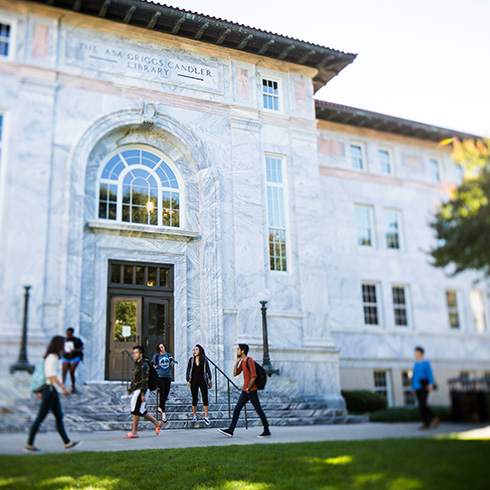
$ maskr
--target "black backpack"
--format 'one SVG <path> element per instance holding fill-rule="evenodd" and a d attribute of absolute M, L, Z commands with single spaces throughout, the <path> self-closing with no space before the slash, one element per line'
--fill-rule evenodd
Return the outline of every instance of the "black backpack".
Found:
<path fill-rule="evenodd" d="M 257 376 L 254 383 L 258 390 L 263 390 L 265 387 L 267 380 L 267 375 L 264 369 L 260 364 L 255 361 L 252 361 L 255 363 L 255 367 Z M 247 367 L 250 372 L 249 363 L 248 365 L 249 360 L 247 358 Z"/>
<path fill-rule="evenodd" d="M 144 360 L 147 362 L 149 368 L 148 373 L 148 388 L 151 392 L 152 391 L 156 390 L 158 386 L 157 379 L 158 381 L 158 375 L 156 370 L 151 362 L 147 359 Z"/>

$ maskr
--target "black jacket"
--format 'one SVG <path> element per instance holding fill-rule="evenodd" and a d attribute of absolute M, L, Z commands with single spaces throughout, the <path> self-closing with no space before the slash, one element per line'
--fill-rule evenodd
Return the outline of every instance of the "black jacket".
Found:
<path fill-rule="evenodd" d="M 212 379 L 211 373 L 207 359 L 205 357 L 204 362 L 204 379 L 207 386 L 209 386 L 210 383 Z M 192 371 L 195 361 L 195 357 L 193 356 L 189 359 L 186 374 L 186 381 L 191 383 L 192 379 Z"/>

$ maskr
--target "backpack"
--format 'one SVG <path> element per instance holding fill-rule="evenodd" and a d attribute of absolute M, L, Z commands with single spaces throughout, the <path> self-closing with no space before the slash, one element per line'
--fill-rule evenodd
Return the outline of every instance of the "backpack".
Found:
<path fill-rule="evenodd" d="M 147 359 L 145 359 L 147 363 L 149 368 L 148 373 L 148 388 L 151 392 L 152 391 L 156 390 L 158 386 L 158 375 L 156 370 L 151 362 Z"/>
<path fill-rule="evenodd" d="M 30 390 L 34 393 L 39 393 L 47 384 L 47 380 L 45 374 L 45 359 L 39 362 L 36 366 L 31 379 L 30 386 Z"/>
<path fill-rule="evenodd" d="M 264 369 L 260 364 L 255 361 L 253 361 L 255 364 L 256 372 L 257 376 L 254 383 L 258 390 L 263 390 L 265 387 L 267 380 L 267 375 Z M 248 363 L 248 358 L 247 361 L 247 368 L 250 370 Z"/>

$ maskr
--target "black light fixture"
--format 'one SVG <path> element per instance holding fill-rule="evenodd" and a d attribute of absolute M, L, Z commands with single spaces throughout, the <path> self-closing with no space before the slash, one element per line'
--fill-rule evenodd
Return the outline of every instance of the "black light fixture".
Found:
<path fill-rule="evenodd" d="M 23 326 L 21 342 L 20 350 L 18 359 L 16 363 L 10 366 L 10 372 L 11 374 L 16 371 L 26 371 L 31 374 L 34 370 L 34 366 L 29 364 L 27 357 L 27 338 L 28 316 L 29 291 L 32 286 L 24 286 L 25 291 L 24 298 L 24 311 Z"/>
<path fill-rule="evenodd" d="M 267 308 L 266 306 L 270 298 L 270 294 L 268 290 L 264 290 L 261 295 L 260 300 L 262 317 L 263 349 L 263 367 L 269 377 L 273 374 L 279 375 L 279 369 L 274 369 L 271 363 L 270 359 L 268 341 L 267 318 L 266 312 Z"/>

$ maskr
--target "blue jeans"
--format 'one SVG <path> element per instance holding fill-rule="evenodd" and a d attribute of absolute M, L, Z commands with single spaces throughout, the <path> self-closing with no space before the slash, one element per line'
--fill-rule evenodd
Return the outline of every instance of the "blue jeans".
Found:
<path fill-rule="evenodd" d="M 268 423 L 265 415 L 261 407 L 259 400 L 257 391 L 245 392 L 247 391 L 242 391 L 235 407 L 231 424 L 229 428 L 230 431 L 233 432 L 236 426 L 241 410 L 249 400 L 250 400 L 261 420 L 265 431 L 268 431 Z"/>
<path fill-rule="evenodd" d="M 41 424 L 50 410 L 52 411 L 55 417 L 57 430 L 66 445 L 71 442 L 66 433 L 63 422 L 63 415 L 59 396 L 56 390 L 53 386 L 47 386 L 41 391 L 42 399 L 36 419 L 31 426 L 28 441 L 28 445 L 33 445 L 36 434 Z"/>

